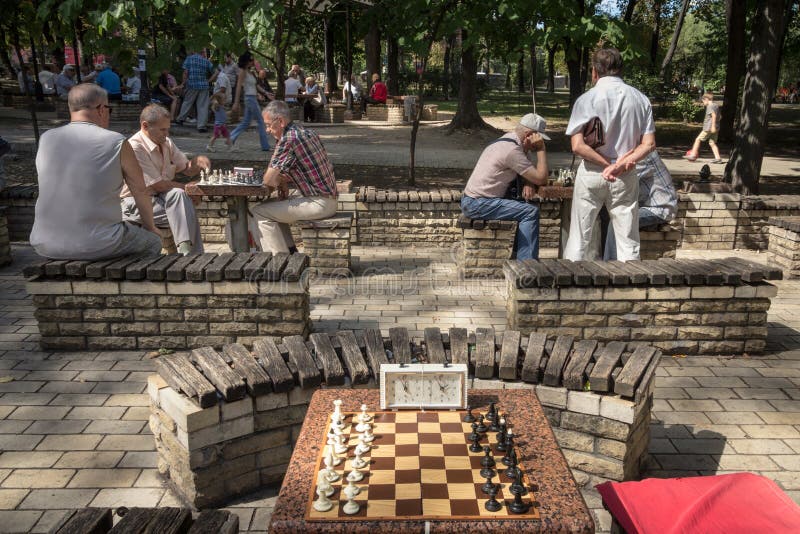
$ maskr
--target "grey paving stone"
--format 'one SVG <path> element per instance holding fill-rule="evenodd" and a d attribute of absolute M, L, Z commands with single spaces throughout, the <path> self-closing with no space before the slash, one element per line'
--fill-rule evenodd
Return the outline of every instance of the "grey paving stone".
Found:
<path fill-rule="evenodd" d="M 679 452 L 674 447 L 669 439 L 661 438 L 651 438 L 648 450 L 649 454 L 668 453 L 675 453 Z"/>
<path fill-rule="evenodd" d="M 674 455 L 658 454 L 653 456 L 664 470 L 676 470 L 697 471 L 703 469 L 715 469 L 718 465 L 715 459 L 711 455 L 697 454 L 678 454 Z"/>
<path fill-rule="evenodd" d="M 71 511 L 72 510 L 49 510 L 44 512 L 39 520 L 30 532 L 33 534 L 43 534 L 48 533 L 62 522 Z"/>
<path fill-rule="evenodd" d="M 758 373 L 762 376 L 767 377 L 800 377 L 800 369 L 790 367 L 786 366 L 780 367 L 767 367 L 758 369 Z"/>
<path fill-rule="evenodd" d="M 106 393 L 110 394 L 117 393 L 140 393 L 144 392 L 146 388 L 146 384 L 135 382 L 137 383 L 121 382 L 99 382 L 92 391 L 94 393 Z"/>
<path fill-rule="evenodd" d="M 83 432 L 85 428 L 89 425 L 89 421 L 85 420 L 61 420 L 57 421 L 36 421 L 24 432 L 27 434 L 75 434 Z"/>
<path fill-rule="evenodd" d="M 781 412 L 789 412 L 800 413 L 800 400 L 770 400 L 768 403 L 775 407 L 775 409 Z"/>
<path fill-rule="evenodd" d="M 4 393 L 0 399 L 0 405 L 29 406 L 39 406 L 48 404 L 55 396 L 55 394 L 47 393 Z"/>
<path fill-rule="evenodd" d="M 148 394 L 113 394 L 105 401 L 105 406 L 149 407 L 150 401 Z"/>
<path fill-rule="evenodd" d="M 16 508 L 19 503 L 23 500 L 28 493 L 28 489 L 0 489 L 0 510 L 11 510 Z"/>
<path fill-rule="evenodd" d="M 790 471 L 800 472 L 800 454 L 793 454 L 789 455 L 772 455 L 769 457 L 783 469 Z"/>
<path fill-rule="evenodd" d="M 4 434 L 0 436 L 0 450 L 5 451 L 31 451 L 43 440 L 44 436 L 40 435 L 24 435 Z"/>
<path fill-rule="evenodd" d="M 51 405 L 82 406 L 101 406 L 106 402 L 110 395 L 102 394 L 84 393 L 80 394 L 64 393 L 56 396 L 56 398 L 49 404 Z"/>
<path fill-rule="evenodd" d="M 41 511 L 32 510 L 26 511 L 21 510 L 13 511 L 4 510 L 0 512 L 0 523 L 3 527 L 3 532 L 10 534 L 19 533 L 25 533 L 30 531 L 34 526 L 42 515 Z"/>
<path fill-rule="evenodd" d="M 725 439 L 693 438 L 695 439 L 675 439 L 669 440 L 679 453 L 686 454 L 702 454 L 719 455 L 724 453 L 726 449 L 726 443 Z"/>
<path fill-rule="evenodd" d="M 66 415 L 65 419 L 78 419 L 101 420 L 117 420 L 121 418 L 125 412 L 125 408 L 119 407 L 75 407 Z"/>
<path fill-rule="evenodd" d="M 69 482 L 68 488 L 124 488 L 131 487 L 138 477 L 140 473 L 140 469 L 123 469 L 118 467 L 111 469 L 81 469 L 77 473 Z"/>
<path fill-rule="evenodd" d="M 781 486 L 785 490 L 800 490 L 800 471 L 791 471 L 777 472 L 771 471 L 773 472 L 767 472 L 759 473 L 773 480 Z"/>
<path fill-rule="evenodd" d="M 145 351 L 109 351 L 107 352 L 100 352 L 95 360 L 100 361 L 104 361 L 106 360 L 114 362 L 123 361 L 141 360 L 148 353 Z"/>
<path fill-rule="evenodd" d="M 41 381 L 26 380 L 24 376 L 15 377 L 5 372 L 0 371 L 0 376 L 11 376 L 16 379 L 14 381 L 0 384 L 0 392 L 7 393 L 33 393 L 38 392 L 45 382 Z"/>
<path fill-rule="evenodd" d="M 97 450 L 139 451 L 150 451 L 155 450 L 155 444 L 153 436 L 143 435 L 131 435 L 117 436 L 109 435 L 104 437 L 97 447 Z"/>
<path fill-rule="evenodd" d="M 755 471 L 778 470 L 778 465 L 771 459 L 781 458 L 781 456 L 772 457 L 764 455 L 724 454 L 718 460 L 720 469 L 740 471 Z"/>
<path fill-rule="evenodd" d="M 15 469 L 2 483 L 2 488 L 20 488 L 24 489 L 45 488 L 64 488 L 75 473 L 74 469 Z"/>
<path fill-rule="evenodd" d="M 790 446 L 783 441 L 776 439 L 733 439 L 729 441 L 732 448 L 739 454 L 764 454 L 768 455 L 775 454 L 791 454 L 794 452 Z"/>
<path fill-rule="evenodd" d="M 154 373 L 147 371 L 133 371 L 135 372 L 130 372 L 126 379 L 127 381 L 136 382 L 141 382 L 146 383 L 148 377 Z"/>
<path fill-rule="evenodd" d="M 690 398 L 695 399 L 737 399 L 740 397 L 730 388 L 717 388 L 709 387 L 707 388 L 686 388 L 684 389 Z"/>
<path fill-rule="evenodd" d="M 129 420 L 148 421 L 150 414 L 150 407 L 129 407 L 122 418 L 124 420 Z"/>
<path fill-rule="evenodd" d="M 70 381 L 79 373 L 76 371 L 32 371 L 25 376 L 25 380 L 38 380 L 49 381 L 53 380 Z"/>
<path fill-rule="evenodd" d="M 800 412 L 758 412 L 758 414 L 766 423 L 778 425 L 785 424 L 790 425 L 800 425 Z M 773 402 L 780 402 L 778 401 L 770 401 Z"/>
<path fill-rule="evenodd" d="M 99 435 L 81 434 L 69 435 L 46 436 L 44 440 L 37 446 L 37 450 L 67 451 L 84 450 L 93 450 L 100 442 L 103 436 Z"/>
<path fill-rule="evenodd" d="M 64 370 L 87 371 L 109 371 L 115 363 L 111 361 L 97 361 L 93 360 L 73 361 L 69 362 L 64 368 Z"/>
<path fill-rule="evenodd" d="M 745 400 L 741 399 L 725 399 L 718 402 L 724 407 L 726 411 L 733 412 L 743 412 L 747 411 L 762 412 L 774 411 L 775 409 L 768 401 L 762 400 L 755 400 L 749 399 Z"/>
<path fill-rule="evenodd" d="M 715 438 L 719 436 L 727 439 L 734 438 L 746 438 L 747 436 L 745 432 L 737 425 L 715 424 L 707 425 L 697 424 L 695 425 L 691 425 L 688 429 L 691 435 L 696 438 Z"/>
<path fill-rule="evenodd" d="M 130 360 L 117 361 L 111 370 L 120 371 L 148 371 L 152 373 L 156 373 L 155 359 L 143 359 L 145 360 L 128 361 Z"/>
<path fill-rule="evenodd" d="M 94 498 L 97 493 L 97 489 L 33 489 L 19 506 L 19 509 L 45 510 L 52 509 L 68 509 L 81 508 L 87 506 Z"/>
<path fill-rule="evenodd" d="M 747 424 L 740 425 L 748 436 L 753 438 L 782 439 L 786 438 L 793 439 L 800 438 L 800 432 L 791 425 L 782 425 L 774 424 L 770 425 L 762 424 L 751 425 Z"/>
<path fill-rule="evenodd" d="M 18 369 L 36 371 L 56 371 L 62 369 L 65 365 L 64 361 L 50 360 L 35 360 L 23 359 L 14 369 Z"/>
<path fill-rule="evenodd" d="M 668 375 L 674 377 L 703 377 L 714 376 L 710 368 L 697 366 L 695 367 L 689 367 L 677 366 L 675 367 L 670 367 L 666 368 Z"/>
<path fill-rule="evenodd" d="M 774 389 L 794 387 L 793 382 L 786 378 L 767 378 L 745 377 L 743 379 L 747 386 L 755 388 L 770 388 Z M 740 386 L 732 386 L 735 387 L 742 387 Z"/>
<path fill-rule="evenodd" d="M 716 400 L 691 400 L 677 399 L 668 401 L 675 411 L 684 412 L 705 412 L 722 411 L 722 408 Z"/>
<path fill-rule="evenodd" d="M 157 488 L 165 488 L 165 482 L 162 476 L 159 474 L 157 469 L 142 469 L 141 473 L 134 484 L 134 487 Z"/>
<path fill-rule="evenodd" d="M 5 418 L 5 417 L 16 409 L 16 406 L 0 406 L 0 419 Z"/>
<path fill-rule="evenodd" d="M 126 371 L 81 371 L 75 380 L 88 381 L 123 381 L 130 373 Z"/>
<path fill-rule="evenodd" d="M 25 452 L 18 452 L 5 449 L 0 458 L 0 468 L 25 468 L 50 467 L 54 465 L 60 457 L 62 453 L 56 452 L 35 451 Z"/>
<path fill-rule="evenodd" d="M 158 507 L 180 507 L 184 506 L 183 502 L 173 491 L 166 487 L 164 494 L 159 502 Z"/>
<path fill-rule="evenodd" d="M 761 376 L 756 369 L 748 367 L 716 367 L 711 369 L 714 375 L 720 377 L 757 377 Z"/>
<path fill-rule="evenodd" d="M 92 434 L 139 434 L 145 427 L 146 423 L 143 421 L 124 421 L 104 420 L 92 421 L 84 431 L 84 432 Z"/>
<path fill-rule="evenodd" d="M 764 421 L 758 415 L 752 412 L 717 412 L 707 414 L 714 424 L 738 424 L 742 425 L 747 424 L 753 424 L 757 425 L 762 423 Z"/>
<path fill-rule="evenodd" d="M 33 423 L 33 421 L 15 420 L 0 420 L 0 434 L 20 434 Z"/>
<path fill-rule="evenodd" d="M 734 388 L 734 392 L 742 399 L 787 399 L 788 397 L 786 393 L 780 389 L 766 388 Z"/>
<path fill-rule="evenodd" d="M 697 377 L 696 379 L 701 387 L 722 387 L 726 388 L 741 387 L 745 386 L 745 382 L 740 377 Z M 743 379 L 747 381 L 747 378 Z"/>
<path fill-rule="evenodd" d="M 91 502 L 91 506 L 96 507 L 107 507 L 116 508 L 120 506 L 135 507 L 153 507 L 157 505 L 164 495 L 165 490 L 160 488 L 127 488 L 123 489 L 102 489 Z"/>
<path fill-rule="evenodd" d="M 698 387 L 700 385 L 696 379 L 691 377 L 657 377 L 655 382 L 657 389 L 663 387 L 683 388 L 684 387 Z"/>
<path fill-rule="evenodd" d="M 124 452 L 112 451 L 74 451 L 74 452 L 65 452 L 53 467 L 60 468 L 110 468 L 115 467 L 123 456 Z"/>
<path fill-rule="evenodd" d="M 62 406 L 20 406 L 7 417 L 10 419 L 33 420 L 60 420 L 66 415 L 70 408 Z"/>
<path fill-rule="evenodd" d="M 672 424 L 664 425 L 660 422 L 655 422 L 650 424 L 651 438 L 687 438 L 692 437 L 692 435 L 685 425 L 677 424 Z"/>
<path fill-rule="evenodd" d="M 783 440 L 794 452 L 799 453 L 800 453 L 800 439 L 787 439 Z"/>
<path fill-rule="evenodd" d="M 39 390 L 40 392 L 55 393 L 88 393 L 95 387 L 96 383 L 92 382 L 53 381 L 47 383 Z"/>
<path fill-rule="evenodd" d="M 684 388 L 674 387 L 657 387 L 654 391 L 654 398 L 659 399 L 685 399 L 689 397 Z"/>
<path fill-rule="evenodd" d="M 140 468 L 156 468 L 158 463 L 157 454 L 155 451 L 137 451 L 135 452 L 127 452 L 119 463 L 117 467 Z"/>

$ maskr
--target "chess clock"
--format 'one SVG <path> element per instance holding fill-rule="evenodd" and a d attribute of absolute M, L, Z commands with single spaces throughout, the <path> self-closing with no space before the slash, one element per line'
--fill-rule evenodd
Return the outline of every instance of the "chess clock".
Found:
<path fill-rule="evenodd" d="M 380 391 L 381 409 L 464 409 L 467 404 L 467 384 L 468 372 L 466 364 L 419 364 L 382 364 L 380 370 Z"/>

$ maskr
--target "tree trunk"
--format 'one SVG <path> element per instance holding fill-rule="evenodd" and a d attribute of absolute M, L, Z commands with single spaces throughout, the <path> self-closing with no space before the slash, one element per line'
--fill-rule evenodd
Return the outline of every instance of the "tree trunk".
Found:
<path fill-rule="evenodd" d="M 36 107 L 34 103 L 33 97 L 28 90 L 28 83 L 27 76 L 23 67 L 23 85 L 24 91 L 31 116 L 35 139 L 35 143 L 37 147 L 40 139 L 40 135 L 36 111 Z M 20 39 L 17 26 L 12 26 L 11 33 L 12 42 L 21 68 L 24 64 L 23 56 L 22 56 Z M 14 24 L 18 21 L 17 17 L 15 16 Z M 18 16 L 18 11 L 14 13 Z"/>
<path fill-rule="evenodd" d="M 657 63 L 662 15 L 663 0 L 655 0 L 653 8 L 654 14 L 654 23 L 652 39 L 651 40 L 650 53 L 651 71 L 655 71 Z"/>
<path fill-rule="evenodd" d="M 78 38 L 77 22 L 72 26 L 73 34 L 73 40 L 72 47 L 74 59 L 76 64 L 75 68 L 77 83 L 81 83 L 80 66 L 80 50 Z M 139 36 L 143 36 L 143 33 L 140 27 L 137 32 Z"/>
<path fill-rule="evenodd" d="M 725 180 L 731 183 L 736 191 L 745 194 L 758 194 L 760 174 L 767 131 L 767 122 L 774 91 L 778 69 L 779 48 L 785 28 L 785 18 L 786 0 L 758 0 L 752 27 L 752 33 L 739 122 L 736 132 L 734 147 L 725 169 Z"/>
<path fill-rule="evenodd" d="M 511 76 L 512 70 L 510 63 L 506 63 L 506 67 L 505 86 L 506 91 L 510 91 L 512 86 Z"/>
<path fill-rule="evenodd" d="M 591 72 L 590 59 L 590 52 L 589 47 L 585 47 L 582 49 L 581 60 L 581 91 L 583 92 L 589 82 L 589 77 Z"/>
<path fill-rule="evenodd" d="M 776 84 L 773 89 L 776 93 L 780 82 L 781 68 L 785 42 L 789 27 L 791 26 L 794 13 L 794 4 L 799 0 L 786 0 L 786 8 L 784 18 L 784 30 L 779 45 L 779 50 L 777 64 L 777 70 L 775 80 Z"/>
<path fill-rule="evenodd" d="M 565 49 L 566 60 L 569 78 L 569 104 L 570 109 L 577 99 L 583 92 L 583 87 L 581 84 L 581 56 L 582 52 L 581 48 L 577 47 L 573 44 L 571 39 L 567 39 L 567 43 Z"/>
<path fill-rule="evenodd" d="M 623 21 L 627 23 L 631 23 L 632 18 L 636 4 L 637 4 L 637 0 L 629 0 L 626 9 L 624 17 L 623 16 Z"/>
<path fill-rule="evenodd" d="M 378 26 L 373 22 L 370 27 L 365 39 L 366 71 L 367 69 L 367 85 L 366 94 L 372 86 L 372 75 L 376 73 L 381 75 L 381 49 L 380 32 Z"/>
<path fill-rule="evenodd" d="M 399 45 L 397 37 L 391 37 L 387 39 L 387 78 L 386 83 L 389 94 L 394 95 L 400 95 L 399 80 Z"/>
<path fill-rule="evenodd" d="M 331 24 L 329 16 L 324 19 L 324 46 L 325 68 L 327 91 L 331 93 L 338 93 L 337 75 L 334 57 L 334 30 Z"/>
<path fill-rule="evenodd" d="M 546 91 L 551 94 L 555 93 L 555 89 L 554 82 L 555 74 L 554 59 L 557 48 L 554 46 L 550 46 L 552 47 L 547 47 L 547 72 Z"/>
<path fill-rule="evenodd" d="M 691 0 L 683 0 L 683 4 L 672 36 L 669 48 L 662 62 L 659 77 L 666 82 L 665 77 L 667 68 L 671 62 L 674 55 L 685 18 L 685 16 L 688 10 Z"/>
<path fill-rule="evenodd" d="M 276 92 L 276 98 L 283 99 L 285 94 L 286 64 L 286 45 L 284 42 L 283 30 L 284 30 L 284 15 L 277 15 L 275 18 L 275 24 L 274 41 L 276 53 L 275 54 L 276 79 L 277 83 Z"/>
<path fill-rule="evenodd" d="M 524 70 L 525 62 L 525 54 L 523 48 L 520 52 L 520 57 L 517 63 L 517 92 L 521 94 L 525 92 L 525 74 Z"/>
<path fill-rule="evenodd" d="M 741 81 L 744 74 L 745 65 L 746 13 L 746 0 L 726 0 L 726 17 L 728 38 L 725 89 L 721 117 L 719 137 L 721 141 L 731 142 L 734 138 L 734 125 L 736 113 L 739 109 L 738 103 Z"/>
<path fill-rule="evenodd" d="M 536 48 L 535 44 L 531 41 L 530 48 L 530 65 L 531 73 L 530 82 L 532 102 L 534 113 L 536 112 L 536 73 L 537 69 L 536 54 Z"/>
<path fill-rule="evenodd" d="M 457 110 L 449 126 L 450 129 L 471 129 L 488 127 L 479 114 L 477 103 L 477 87 L 476 83 L 478 64 L 474 45 L 466 45 L 467 31 L 462 29 L 461 74 L 460 78 Z"/>
<path fill-rule="evenodd" d="M 444 100 L 449 102 L 450 96 L 450 82 L 452 54 L 452 50 L 455 43 L 455 34 L 451 34 L 446 40 L 443 63 L 444 62 L 443 68 L 442 91 Z"/>

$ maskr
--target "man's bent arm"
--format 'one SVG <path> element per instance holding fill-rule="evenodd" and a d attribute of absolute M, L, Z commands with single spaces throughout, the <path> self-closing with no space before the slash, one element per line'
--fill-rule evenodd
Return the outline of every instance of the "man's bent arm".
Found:
<path fill-rule="evenodd" d="M 546 152 L 543 147 L 542 149 L 536 151 L 537 157 L 537 165 L 525 171 L 522 175 L 525 180 L 535 185 L 546 185 L 548 182 L 548 168 L 546 156 Z"/>
<path fill-rule="evenodd" d="M 637 162 L 642 160 L 656 148 L 655 133 L 644 134 L 639 145 L 629 152 L 617 160 L 615 164 L 610 166 L 617 168 L 610 172 L 615 176 L 634 168 Z"/>
<path fill-rule="evenodd" d="M 152 200 L 151 196 L 147 193 L 142 171 L 134 152 L 128 141 L 124 141 L 121 150 L 121 162 L 123 177 L 133 197 L 141 218 L 143 227 L 148 230 L 160 235 L 154 224 L 153 213 Z"/>
<path fill-rule="evenodd" d="M 611 164 L 607 159 L 584 142 L 583 133 L 579 132 L 571 136 L 571 145 L 573 153 L 585 160 L 600 166 L 606 167 Z"/>

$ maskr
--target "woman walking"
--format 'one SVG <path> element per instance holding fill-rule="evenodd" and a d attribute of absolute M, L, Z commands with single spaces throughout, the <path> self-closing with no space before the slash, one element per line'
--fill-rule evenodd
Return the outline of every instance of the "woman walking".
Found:
<path fill-rule="evenodd" d="M 238 59 L 239 72 L 237 79 L 237 84 L 231 111 L 235 113 L 238 112 L 241 95 L 244 94 L 244 115 L 241 121 L 231 133 L 232 151 L 239 151 L 236 142 L 239 136 L 249 127 L 254 119 L 257 123 L 256 127 L 258 132 L 262 152 L 271 150 L 264 122 L 258 102 L 257 79 L 252 70 L 254 66 L 254 58 L 250 52 L 246 52 Z"/>

